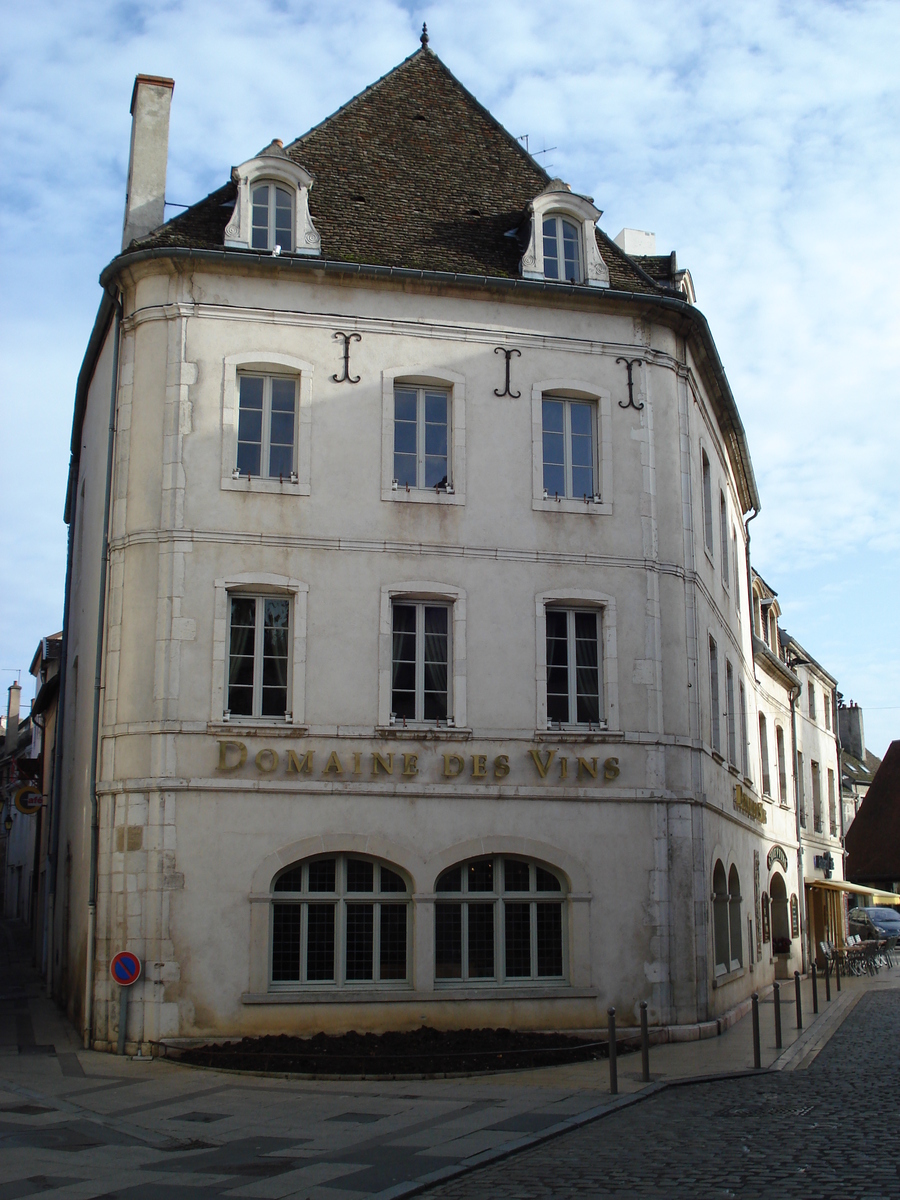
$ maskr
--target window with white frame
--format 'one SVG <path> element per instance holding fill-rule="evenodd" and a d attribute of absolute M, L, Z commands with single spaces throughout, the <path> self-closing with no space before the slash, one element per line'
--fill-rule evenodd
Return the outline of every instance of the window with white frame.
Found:
<path fill-rule="evenodd" d="M 563 398 L 544 397 L 542 403 L 543 487 L 546 498 L 593 499 L 597 493 L 596 472 L 596 405 L 588 401 Z"/>
<path fill-rule="evenodd" d="M 435 925 L 435 977 L 438 985 L 455 982 L 516 983 L 527 980 L 562 981 L 566 975 L 564 903 L 565 885 L 556 871 L 533 861 L 505 857 L 483 857 L 460 863 L 444 871 L 436 882 Z"/>
<path fill-rule="evenodd" d="M 813 810 L 814 832 L 823 833 L 823 819 L 821 797 L 820 767 L 818 762 L 811 760 L 811 777 Z"/>
<path fill-rule="evenodd" d="M 401 488 L 452 490 L 450 451 L 450 392 L 441 388 L 403 386 L 397 385 L 394 392 L 394 482 Z"/>
<path fill-rule="evenodd" d="M 766 716 L 760 712 L 759 717 L 759 742 L 761 762 L 761 770 L 762 790 L 764 795 L 770 795 L 771 791 L 770 766 L 768 740 Z"/>
<path fill-rule="evenodd" d="M 577 225 L 560 214 L 550 214 L 543 217 L 542 226 L 544 275 L 548 279 L 579 283 L 583 280 L 581 244 L 581 234 Z"/>
<path fill-rule="evenodd" d="M 832 836 L 836 836 L 838 832 L 836 800 L 835 773 L 833 769 L 828 768 L 827 775 L 829 818 L 829 831 Z"/>
<path fill-rule="evenodd" d="M 240 593 L 229 596 L 229 625 L 226 716 L 285 718 L 289 708 L 290 648 L 291 642 L 291 600 L 285 596 L 249 595 Z"/>
<path fill-rule="evenodd" d="M 810 720 L 816 721 L 816 697 L 815 688 L 813 682 L 809 681 L 807 686 L 808 704 L 808 713 Z"/>
<path fill-rule="evenodd" d="M 807 824 L 807 818 L 805 800 L 805 791 L 804 770 L 803 753 L 798 751 L 796 756 L 797 768 L 797 778 L 796 782 L 797 794 L 797 801 L 799 809 L 799 820 L 802 828 L 806 828 Z"/>
<path fill-rule="evenodd" d="M 721 752 L 720 721 L 720 705 L 719 672 L 717 649 L 717 645 L 714 639 L 709 636 L 709 669 L 710 691 L 710 739 L 713 750 L 717 752 Z"/>
<path fill-rule="evenodd" d="M 826 730 L 830 732 L 831 726 L 832 693 L 826 689 L 823 693 L 823 705 L 824 721 Z"/>
<path fill-rule="evenodd" d="M 728 532 L 727 504 L 724 492 L 720 490 L 720 541 L 722 581 L 727 588 L 730 584 L 729 575 L 729 555 Z"/>
<path fill-rule="evenodd" d="M 737 531 L 732 527 L 732 550 L 734 581 L 734 597 L 736 610 L 740 619 L 741 606 L 740 605 L 740 582 L 738 543 Z"/>
<path fill-rule="evenodd" d="M 393 722 L 446 723 L 450 710 L 450 626 L 451 606 L 424 601 L 394 600 L 392 610 L 391 717 Z"/>
<path fill-rule="evenodd" d="M 272 250 L 277 246 L 284 253 L 291 253 L 293 249 L 293 201 L 291 193 L 287 188 L 276 183 L 263 181 L 251 186 L 251 249 Z"/>
<path fill-rule="evenodd" d="M 784 731 L 780 725 L 776 725 L 776 748 L 778 772 L 779 794 L 780 803 L 787 807 L 787 780 L 785 746 Z"/>
<path fill-rule="evenodd" d="M 739 681 L 739 706 L 741 743 L 740 748 L 740 760 L 739 764 L 741 772 L 746 778 L 749 774 L 748 741 L 748 722 L 746 696 L 744 682 Z"/>
<path fill-rule="evenodd" d="M 734 766 L 738 766 L 737 753 L 736 718 L 734 682 L 733 666 L 726 657 L 726 705 L 728 762 Z"/>
<path fill-rule="evenodd" d="M 547 721 L 548 727 L 600 725 L 601 719 L 602 672 L 601 667 L 601 613 L 596 609 L 546 607 Z"/>
<path fill-rule="evenodd" d="M 292 377 L 240 373 L 238 377 L 239 388 L 236 471 L 239 476 L 287 480 L 296 479 L 297 379 Z"/>
<path fill-rule="evenodd" d="M 705 451 L 701 449 L 702 495 L 705 546 L 711 556 L 713 552 L 713 523 L 711 471 L 709 459 Z"/>
<path fill-rule="evenodd" d="M 271 958 L 270 977 L 273 986 L 350 987 L 365 985 L 401 986 L 409 982 L 411 921 L 409 915 L 411 887 L 399 870 L 377 859 L 346 854 L 315 857 L 287 866 L 272 882 Z"/>

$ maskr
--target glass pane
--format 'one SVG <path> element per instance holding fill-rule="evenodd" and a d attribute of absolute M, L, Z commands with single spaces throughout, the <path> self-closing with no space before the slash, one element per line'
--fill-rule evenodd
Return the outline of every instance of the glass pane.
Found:
<path fill-rule="evenodd" d="M 537 960 L 537 977 L 560 977 L 563 973 L 562 938 L 562 906 L 554 904 L 539 904 L 536 908 Z"/>
<path fill-rule="evenodd" d="M 231 621 L 228 689 L 228 710 L 237 715 L 253 715 L 253 681 L 254 671 L 256 602 L 254 598 L 242 597 L 233 597 L 231 603 Z"/>
<path fill-rule="evenodd" d="M 504 891 L 526 892 L 530 890 L 530 872 L 528 863 L 510 859 L 505 859 L 504 864 Z"/>
<path fill-rule="evenodd" d="M 241 376 L 240 387 L 237 466 L 241 473 L 247 475 L 260 475 L 262 426 L 263 393 L 264 379 L 257 377 Z"/>
<path fill-rule="evenodd" d="M 425 418 L 427 423 L 441 426 L 446 429 L 447 421 L 448 397 L 446 393 L 425 391 Z"/>
<path fill-rule="evenodd" d="M 275 904 L 273 916 L 272 973 L 272 981 L 285 981 L 300 982 L 300 946 L 301 938 L 302 904 Z"/>
<path fill-rule="evenodd" d="M 381 980 L 404 980 L 407 974 L 406 959 L 407 937 L 406 927 L 407 921 L 407 904 L 382 904 L 380 910 L 380 960 L 379 967 Z"/>
<path fill-rule="evenodd" d="M 441 892 L 462 892 L 462 874 L 461 867 L 457 866 L 442 873 L 437 882 L 436 887 L 436 891 Z"/>
<path fill-rule="evenodd" d="M 289 600 L 265 600 L 264 626 L 262 715 L 283 715 L 287 707 L 288 637 L 289 613 Z"/>
<path fill-rule="evenodd" d="M 567 636 L 567 615 L 565 611 L 561 610 L 548 608 L 546 611 L 546 625 L 548 638 L 561 639 L 564 643 Z"/>
<path fill-rule="evenodd" d="M 494 962 L 494 903 L 469 903 L 467 907 L 468 928 L 468 978 L 491 978 L 495 975 Z"/>
<path fill-rule="evenodd" d="M 415 702 L 416 610 L 414 605 L 394 604 L 392 617 L 393 629 L 392 711 L 399 717 L 408 720 L 415 720 Z"/>
<path fill-rule="evenodd" d="M 469 863 L 467 869 L 468 892 L 493 892 L 493 859 L 487 858 Z"/>
<path fill-rule="evenodd" d="M 291 196 L 286 190 L 276 187 L 276 244 L 280 245 L 283 251 L 289 253 L 293 251 L 292 238 L 292 211 Z"/>
<path fill-rule="evenodd" d="M 447 486 L 448 481 L 448 440 L 447 417 L 448 399 L 445 393 L 425 392 L 425 487 Z"/>
<path fill-rule="evenodd" d="M 569 710 L 568 641 L 568 616 L 566 612 L 558 610 L 546 610 L 547 637 L 546 642 L 547 666 L 547 690 L 548 720 L 557 723 L 568 723 L 570 719 Z"/>
<path fill-rule="evenodd" d="M 426 691 L 423 700 L 423 720 L 437 722 L 446 720 L 448 713 L 447 696 L 446 691 Z"/>
<path fill-rule="evenodd" d="M 272 397 L 270 423 L 270 442 L 269 477 L 290 477 L 293 470 L 293 457 L 295 429 L 295 386 L 293 381 L 274 379 L 272 383 Z"/>
<path fill-rule="evenodd" d="M 380 869 L 380 888 L 381 892 L 400 893 L 406 893 L 407 889 L 406 884 L 402 877 L 398 874 L 382 866 Z"/>
<path fill-rule="evenodd" d="M 592 438 L 592 407 L 589 403 L 570 402 L 570 415 L 571 431 L 574 436 Z"/>
<path fill-rule="evenodd" d="M 575 613 L 576 688 L 577 700 L 577 721 L 581 723 L 599 721 L 599 651 L 597 637 L 597 613 Z"/>
<path fill-rule="evenodd" d="M 395 428 L 394 446 L 396 454 L 410 454 L 415 455 L 417 451 L 416 440 L 416 427 L 415 423 L 396 421 Z"/>
<path fill-rule="evenodd" d="M 308 904 L 307 909 L 307 981 L 334 981 L 335 906 L 331 904 Z"/>
<path fill-rule="evenodd" d="M 548 721 L 558 724 L 568 724 L 570 720 L 569 711 L 568 694 L 560 692 L 551 693 L 548 685 L 548 692 L 547 709 Z"/>
<path fill-rule="evenodd" d="M 436 904 L 435 909 L 435 979 L 460 979 L 462 974 L 462 904 Z"/>
<path fill-rule="evenodd" d="M 415 423 L 416 419 L 417 393 L 413 390 L 395 390 L 395 420 Z"/>
<path fill-rule="evenodd" d="M 253 249 L 268 249 L 268 212 L 269 186 L 265 184 L 253 189 L 252 194 L 252 233 L 251 244 Z"/>
<path fill-rule="evenodd" d="M 542 402 L 542 425 L 544 433 L 557 433 L 562 434 L 564 430 L 564 401 L 545 399 Z"/>
<path fill-rule="evenodd" d="M 402 488 L 409 487 L 414 489 L 417 485 L 416 458 L 415 454 L 394 454 L 394 477 Z"/>
<path fill-rule="evenodd" d="M 334 893 L 336 889 L 336 859 L 321 859 L 310 863 L 308 868 L 309 874 L 308 890 L 312 892 L 325 893 Z"/>
<path fill-rule="evenodd" d="M 544 273 L 547 278 L 559 279 L 558 260 L 558 251 L 556 218 L 548 217 L 543 220 L 543 243 Z"/>
<path fill-rule="evenodd" d="M 444 606 L 435 606 L 427 605 L 424 612 L 425 635 L 434 634 L 446 634 L 448 630 L 449 609 Z"/>
<path fill-rule="evenodd" d="M 368 861 L 350 858 L 347 862 L 347 892 L 361 893 L 360 892 L 370 893 L 374 891 L 374 875 L 373 864 Z"/>
<path fill-rule="evenodd" d="M 536 887 L 537 891 L 552 892 L 557 892 L 561 891 L 561 885 L 556 876 L 541 867 L 536 867 Z"/>
<path fill-rule="evenodd" d="M 565 265 L 565 278 L 570 281 L 580 282 L 579 245 L 579 238 L 578 231 L 575 226 L 566 221 L 562 221 Z"/>
<path fill-rule="evenodd" d="M 428 488 L 444 487 L 448 484 L 447 461 L 446 455 L 440 456 L 426 455 L 425 462 L 424 487 Z"/>
<path fill-rule="evenodd" d="M 548 464 L 545 460 L 543 475 L 543 488 L 550 498 L 565 497 L 566 493 L 565 480 L 565 471 L 563 465 Z"/>
<path fill-rule="evenodd" d="M 302 866 L 298 865 L 290 869 L 280 876 L 276 882 L 274 887 L 274 891 L 279 892 L 298 892 L 302 891 Z"/>
<path fill-rule="evenodd" d="M 448 671 L 448 659 L 449 641 L 447 632 L 449 619 L 449 613 L 447 607 L 425 606 L 424 615 L 425 634 L 424 641 L 424 720 L 445 720 L 447 715 Z"/>
<path fill-rule="evenodd" d="M 506 977 L 528 977 L 531 973 L 530 903 L 506 903 L 505 908 L 505 931 Z"/>
<path fill-rule="evenodd" d="M 590 498 L 595 494 L 593 469 L 589 467 L 572 467 L 572 496 L 577 499 L 585 497 Z"/>
<path fill-rule="evenodd" d="M 346 980 L 371 980 L 373 976 L 373 954 L 374 906 L 370 904 L 346 904 Z"/>
<path fill-rule="evenodd" d="M 591 687 L 596 688 L 596 672 L 591 679 L 583 680 L 580 668 L 578 674 L 578 687 L 585 690 L 579 690 L 577 697 L 577 709 L 576 722 L 582 724 L 590 723 L 595 724 L 599 723 L 600 717 L 599 699 L 596 690 L 591 691 Z"/>

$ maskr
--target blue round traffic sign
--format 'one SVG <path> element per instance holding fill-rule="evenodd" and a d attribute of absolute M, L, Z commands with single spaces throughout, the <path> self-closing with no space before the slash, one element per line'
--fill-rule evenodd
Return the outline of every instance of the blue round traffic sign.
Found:
<path fill-rule="evenodd" d="M 126 987 L 136 983 L 141 973 L 141 961 L 134 953 L 127 951 L 121 951 L 114 956 L 110 964 L 110 972 L 114 981 L 121 986 Z"/>

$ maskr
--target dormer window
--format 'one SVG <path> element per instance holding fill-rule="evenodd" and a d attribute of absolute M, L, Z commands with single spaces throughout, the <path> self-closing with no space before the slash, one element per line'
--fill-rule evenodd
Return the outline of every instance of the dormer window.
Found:
<path fill-rule="evenodd" d="M 581 267 L 580 236 L 578 228 L 570 221 L 559 215 L 552 215 L 543 218 L 543 242 L 544 274 L 547 279 L 561 279 L 569 282 L 580 283 L 582 278 Z"/>
<path fill-rule="evenodd" d="M 254 158 L 232 170 L 232 179 L 238 189 L 234 209 L 225 231 L 225 246 L 271 253 L 318 256 L 321 252 L 321 240 L 310 216 L 308 196 L 313 183 L 313 175 L 292 159 L 279 141 L 275 140 Z"/>
<path fill-rule="evenodd" d="M 251 249 L 272 250 L 277 246 L 284 253 L 291 253 L 293 249 L 293 206 L 291 193 L 284 187 L 272 182 L 256 184 L 251 188 L 252 211 Z"/>
<path fill-rule="evenodd" d="M 599 251 L 594 224 L 602 214 L 589 198 L 573 194 L 566 184 L 556 178 L 529 205 L 531 220 L 527 246 L 521 262 L 522 277 L 609 288 L 609 273 Z"/>

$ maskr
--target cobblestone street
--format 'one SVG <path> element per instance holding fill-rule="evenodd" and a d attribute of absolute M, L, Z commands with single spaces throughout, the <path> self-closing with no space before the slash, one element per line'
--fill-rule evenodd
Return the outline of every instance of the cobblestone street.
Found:
<path fill-rule="evenodd" d="M 900 990 L 867 993 L 808 1069 L 670 1088 L 645 1102 L 421 1195 L 432 1200 L 464 1200 L 478 1196 L 524 1200 L 578 1196 L 627 1200 L 696 1200 L 708 1197 L 736 1197 L 742 1200 L 773 1197 L 894 1199 L 900 1192 L 900 1150 L 897 1138 L 896 1103 L 900 1088 Z"/>

